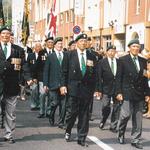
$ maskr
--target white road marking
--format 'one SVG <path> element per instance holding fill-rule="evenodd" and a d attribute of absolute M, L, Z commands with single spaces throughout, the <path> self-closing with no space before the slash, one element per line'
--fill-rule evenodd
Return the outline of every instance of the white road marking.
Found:
<path fill-rule="evenodd" d="M 96 137 L 94 136 L 87 136 L 88 138 L 99 146 L 104 150 L 114 150 L 114 149 L 101 141 Z"/>

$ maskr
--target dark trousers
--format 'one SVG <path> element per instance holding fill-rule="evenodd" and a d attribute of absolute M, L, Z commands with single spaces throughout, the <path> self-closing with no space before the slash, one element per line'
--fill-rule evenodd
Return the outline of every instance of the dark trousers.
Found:
<path fill-rule="evenodd" d="M 89 106 L 91 98 L 87 99 L 83 98 L 79 98 L 70 96 L 68 96 L 67 108 L 66 117 L 66 133 L 70 133 L 71 135 L 71 131 L 75 123 L 77 116 L 78 118 L 77 128 L 78 140 L 83 141 L 85 140 L 88 133 L 89 127 Z"/>
<path fill-rule="evenodd" d="M 111 111 L 111 107 L 110 105 L 111 99 L 113 100 L 113 104 L 111 117 L 111 121 L 110 128 L 115 129 L 117 128 L 118 121 L 120 112 L 120 105 L 118 101 L 116 100 L 114 96 L 109 96 L 104 94 L 102 98 L 102 122 L 105 123 L 107 119 L 108 118 Z"/>
<path fill-rule="evenodd" d="M 58 88 L 57 90 L 53 90 L 49 92 L 50 104 L 50 109 L 51 107 L 50 112 L 50 117 L 53 121 L 54 119 L 55 112 L 57 108 L 57 106 L 59 106 L 59 119 L 58 123 L 60 124 L 64 124 L 64 113 L 65 109 L 64 111 L 65 107 L 65 96 L 60 95 L 60 92 Z"/>
<path fill-rule="evenodd" d="M 144 101 L 126 101 L 125 99 L 122 105 L 120 114 L 119 123 L 119 131 L 118 135 L 119 137 L 123 136 L 123 138 L 126 130 L 126 129 L 128 121 L 130 118 L 131 115 L 132 117 L 132 133 L 131 131 L 132 141 L 130 142 L 135 143 L 139 142 L 140 138 L 141 138 L 142 128 L 142 113 L 143 105 Z"/>

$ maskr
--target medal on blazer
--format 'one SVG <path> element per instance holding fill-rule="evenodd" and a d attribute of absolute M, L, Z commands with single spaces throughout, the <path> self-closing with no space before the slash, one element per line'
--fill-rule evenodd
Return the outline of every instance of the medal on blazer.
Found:
<path fill-rule="evenodd" d="M 21 67 L 21 59 L 19 58 L 12 58 L 11 60 L 11 64 L 15 65 L 14 66 L 14 70 L 20 71 Z"/>
<path fill-rule="evenodd" d="M 42 56 L 41 57 L 42 61 L 45 61 L 46 60 L 46 56 L 44 55 Z"/>

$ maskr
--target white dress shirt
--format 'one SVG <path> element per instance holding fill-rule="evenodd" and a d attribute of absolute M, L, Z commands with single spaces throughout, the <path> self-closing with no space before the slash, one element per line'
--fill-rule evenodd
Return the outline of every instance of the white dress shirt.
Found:
<path fill-rule="evenodd" d="M 10 57 L 11 53 L 11 44 L 12 43 L 8 42 L 6 48 L 7 46 L 7 54 L 6 59 L 8 59 Z M 2 50 L 3 50 L 5 46 L 4 42 L 1 42 Z"/>
<path fill-rule="evenodd" d="M 135 62 L 139 72 L 140 70 L 140 66 L 138 58 L 138 56 L 134 56 L 130 53 L 132 59 L 134 59 L 134 57 L 136 57 Z"/>
<path fill-rule="evenodd" d="M 108 61 L 111 69 L 111 64 L 113 60 L 114 68 L 114 77 L 116 75 L 117 69 L 117 63 L 116 58 L 113 58 L 113 59 L 109 57 L 108 56 Z"/>
<path fill-rule="evenodd" d="M 81 50 L 77 48 L 77 52 L 80 65 L 80 69 L 82 70 L 81 60 L 82 54 L 83 52 L 83 55 L 85 63 L 86 65 L 87 58 L 86 54 L 86 50 L 82 51 Z"/>
<path fill-rule="evenodd" d="M 55 52 L 58 59 L 59 59 L 59 56 L 60 54 L 63 61 L 63 52 L 61 51 L 57 51 L 59 50 L 54 49 Z"/>

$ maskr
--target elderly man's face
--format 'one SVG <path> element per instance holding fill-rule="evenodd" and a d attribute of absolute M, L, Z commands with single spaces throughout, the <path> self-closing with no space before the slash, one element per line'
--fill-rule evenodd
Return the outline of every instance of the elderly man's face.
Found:
<path fill-rule="evenodd" d="M 140 45 L 138 44 L 132 44 L 131 46 L 130 44 L 129 50 L 130 48 L 130 53 L 135 56 L 137 56 L 140 50 Z"/>
<path fill-rule="evenodd" d="M 1 41 L 5 43 L 6 41 L 6 43 L 10 41 L 10 35 L 11 35 L 10 31 L 6 30 L 4 30 L 0 33 L 0 37 Z"/>
<path fill-rule="evenodd" d="M 50 49 L 54 48 L 53 47 L 53 42 L 54 44 L 53 40 L 49 40 L 46 42 L 46 46 Z"/>
<path fill-rule="evenodd" d="M 107 55 L 108 57 L 113 58 L 115 57 L 116 51 L 115 49 L 111 49 L 107 51 Z"/>
<path fill-rule="evenodd" d="M 79 39 L 76 44 L 78 48 L 82 51 L 87 47 L 87 39 Z"/>
<path fill-rule="evenodd" d="M 55 45 L 55 48 L 59 51 L 61 51 L 63 48 L 63 42 L 62 41 L 58 41 Z"/>

